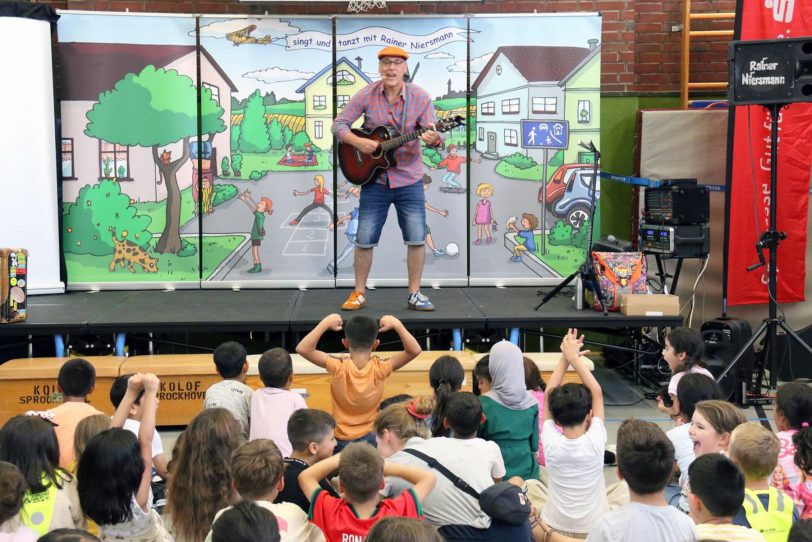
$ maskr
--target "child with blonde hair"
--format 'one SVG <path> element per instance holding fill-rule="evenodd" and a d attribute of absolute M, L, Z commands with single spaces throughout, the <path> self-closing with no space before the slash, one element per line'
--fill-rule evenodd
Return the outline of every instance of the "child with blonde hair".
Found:
<path fill-rule="evenodd" d="M 493 215 L 490 198 L 494 192 L 494 186 L 490 183 L 481 183 L 477 186 L 476 195 L 482 199 L 477 202 L 474 214 L 473 224 L 476 228 L 477 232 L 477 238 L 474 244 L 479 246 L 482 242 L 483 232 L 486 238 L 486 243 L 492 242 L 491 229 L 496 229 L 497 222 Z"/>
<path fill-rule="evenodd" d="M 784 542 L 787 538 L 792 525 L 798 516 L 793 500 L 779 489 L 770 486 L 769 479 L 777 464 L 780 447 L 779 439 L 772 432 L 757 422 L 747 422 L 736 427 L 731 434 L 729 449 L 730 459 L 740 467 L 745 477 L 745 495 L 743 506 L 732 520 L 734 524 L 756 529 L 762 533 L 769 542 Z"/>

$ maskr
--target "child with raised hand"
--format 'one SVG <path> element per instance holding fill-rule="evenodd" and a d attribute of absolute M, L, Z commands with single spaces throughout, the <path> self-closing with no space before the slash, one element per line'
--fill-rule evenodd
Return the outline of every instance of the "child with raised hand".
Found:
<path fill-rule="evenodd" d="M 680 413 L 673 403 L 677 395 L 677 386 L 682 377 L 690 373 L 699 373 L 713 379 L 713 375 L 707 369 L 702 360 L 704 352 L 704 340 L 699 332 L 690 328 L 682 327 L 670 330 L 665 339 L 665 347 L 661 353 L 672 373 L 667 389 L 667 393 L 657 397 L 658 409 L 662 412 L 676 417 Z"/>
<path fill-rule="evenodd" d="M 7 542 L 36 542 L 39 535 L 24 524 L 19 514 L 23 504 L 23 500 L 28 486 L 20 470 L 14 465 L 4 461 L 0 461 L 0 541 Z"/>
<path fill-rule="evenodd" d="M 286 502 L 274 502 L 280 490 L 284 485 L 284 476 L 285 464 L 278 448 L 270 439 L 257 439 L 242 445 L 234 453 L 231 460 L 230 470 L 235 488 L 244 501 L 251 501 L 274 514 L 278 522 L 278 529 L 282 542 L 324 542 L 324 537 L 320 529 L 308 521 L 307 514 L 294 504 Z M 222 515 L 233 508 L 229 507 L 217 512 L 214 521 L 214 525 Z M 206 542 L 211 542 L 213 539 L 211 531 L 206 538 Z"/>
<path fill-rule="evenodd" d="M 149 499 L 152 474 L 152 445 L 157 407 L 157 395 L 160 383 L 157 376 L 148 373 L 132 375 L 128 380 L 127 390 L 112 420 L 111 428 L 92 438 L 88 443 L 79 461 L 77 476 L 79 496 L 84 512 L 99 526 L 102 539 L 142 541 L 149 540 L 158 542 L 171 540 L 158 513 L 150 507 Z M 143 388 L 141 424 L 137 438 L 128 430 L 122 428 L 131 408 Z"/>
<path fill-rule="evenodd" d="M 0 431 L 0 461 L 5 461 L 17 466 L 25 479 L 28 487 L 24 497 L 20 517 L 25 525 L 41 536 L 52 530 L 60 528 L 85 528 L 85 522 L 77 491 L 76 480 L 70 473 L 59 466 L 59 447 L 50 412 L 39 412 L 29 411 L 28 415 L 15 416 L 8 420 Z"/>
<path fill-rule="evenodd" d="M 769 542 L 784 542 L 794 521 L 798 519 L 798 512 L 792 499 L 780 490 L 769 485 L 769 479 L 777 464 L 780 447 L 779 441 L 773 432 L 756 422 L 747 422 L 736 427 L 731 435 L 729 450 L 729 458 L 739 466 L 745 476 L 745 501 L 733 520 L 734 524 L 753 528 L 761 532 Z"/>
<path fill-rule="evenodd" d="M 460 390 L 464 379 L 464 370 L 462 365 L 456 357 L 449 355 L 444 355 L 437 358 L 429 370 L 429 380 L 434 394 L 433 410 L 427 421 L 433 437 L 449 437 L 450 430 L 444 425 L 444 421 L 448 399 L 451 394 Z"/>
<path fill-rule="evenodd" d="M 589 352 L 583 350 L 583 336 L 579 337 L 576 329 L 570 329 L 564 337 L 561 346 L 562 355 L 547 385 L 545 396 L 544 423 L 541 436 L 549 475 L 549 495 L 541 511 L 541 517 L 544 523 L 559 533 L 582 538 L 590 532 L 600 518 L 609 511 L 609 507 L 603 473 L 604 456 L 607 434 L 604 424 L 604 409 L 601 387 L 580 357 Z M 570 383 L 561 385 L 567 366 L 572 366 L 584 384 Z M 561 425 L 563 433 L 557 430 L 556 425 Z"/>
<path fill-rule="evenodd" d="M 332 456 L 336 445 L 334 433 L 336 422 L 329 413 L 315 409 L 301 409 L 295 411 L 290 417 L 287 424 L 287 433 L 293 450 L 289 457 L 284 457 L 284 486 L 279 492 L 274 502 L 286 502 L 295 504 L 307 514 L 310 504 L 308 498 L 302 491 L 298 482 L 298 477 L 301 472 L 317 462 Z M 326 480 L 322 480 L 321 487 L 335 496 L 338 496 Z"/>
<path fill-rule="evenodd" d="M 690 500 L 690 515 L 697 524 L 698 540 L 716 540 L 742 542 L 766 542 L 765 537 L 757 530 L 733 524 L 733 518 L 743 504 L 745 483 L 744 476 L 739 468 L 729 459 L 722 454 L 713 453 L 697 457 L 689 469 L 689 475 L 692 480 Z"/>
<path fill-rule="evenodd" d="M 258 362 L 260 377 L 265 387 L 254 392 L 251 398 L 251 409 L 250 440 L 264 438 L 272 440 L 277 446 L 284 457 L 290 456 L 292 450 L 291 443 L 288 437 L 288 420 L 296 410 L 308 408 L 301 395 L 290 390 L 293 379 L 292 357 L 284 348 L 273 348 L 263 353 Z"/>
<path fill-rule="evenodd" d="M 379 451 L 366 442 L 350 443 L 341 453 L 317 463 L 299 475 L 299 482 L 303 492 L 311 498 L 311 506 L 309 516 L 312 522 L 322 529 L 328 542 L 341 542 L 349 540 L 363 540 L 370 529 L 380 518 L 388 516 L 412 517 L 422 519 L 421 503 L 434 487 L 436 478 L 432 471 L 385 462 Z M 384 476 L 397 476 L 413 484 L 413 488 L 406 490 L 398 497 L 380 500 L 379 491 L 385 486 Z M 337 470 L 339 474 L 339 490 L 341 498 L 333 497 L 320 488 L 319 481 Z"/>
<path fill-rule="evenodd" d="M 163 444 L 157 429 L 153 432 L 152 445 L 153 450 L 152 463 L 154 470 L 163 480 L 167 479 L 168 471 L 168 459 L 164 451 Z M 130 431 L 137 436 L 140 429 L 142 414 L 142 400 L 144 392 L 142 390 L 136 398 L 130 409 L 122 427 Z M 128 386 L 128 379 L 133 374 L 124 374 L 115 379 L 110 390 L 110 401 L 117 410 L 126 393 Z"/>
<path fill-rule="evenodd" d="M 793 436 L 812 420 L 812 389 L 806 383 L 794 382 L 779 387 L 775 399 L 774 419 L 777 430 L 776 435 L 780 443 L 780 450 L 777 465 L 771 480 L 772 485 L 782 490 L 791 497 L 795 498 L 795 489 L 801 481 L 801 473 L 794 461 L 795 449 L 793 442 Z"/>
<path fill-rule="evenodd" d="M 484 439 L 493 441 L 499 446 L 506 468 L 505 478 L 517 476 L 523 479 L 538 478 L 539 468 L 537 457 L 539 442 L 539 409 L 537 401 L 525 388 L 523 354 L 516 345 L 503 340 L 493 346 L 490 351 L 489 370 L 492 383 L 491 389 L 479 397 L 485 420 L 479 431 L 479 436 Z"/>
<path fill-rule="evenodd" d="M 669 506 L 664 497 L 664 489 L 672 474 L 675 461 L 674 448 L 669 439 L 655 423 L 627 418 L 620 426 L 617 433 L 618 478 L 628 482 L 631 503 L 602 517 L 586 539 L 591 542 L 617 541 L 632 542 L 646 542 L 653 540 L 660 542 L 677 542 L 692 541 L 696 539 L 696 529 L 693 522 L 688 516 Z"/>
<path fill-rule="evenodd" d="M 419 344 L 398 319 L 390 315 L 383 316 L 379 323 L 365 315 L 355 315 L 345 323 L 339 314 L 329 314 L 297 345 L 296 351 L 310 362 L 327 370 L 331 377 L 331 391 L 332 413 L 336 423 L 337 452 L 351 442 L 363 440 L 374 445 L 376 436 L 372 430 L 378 407 L 383 395 L 383 383 L 392 373 L 412 360 L 422 352 Z M 403 343 L 404 351 L 396 353 L 390 359 L 382 359 L 372 353 L 379 344 L 378 333 L 394 329 Z M 335 357 L 317 349 L 318 341 L 327 330 L 344 331 L 345 337 L 341 342 L 349 351 L 349 355 Z"/>
<path fill-rule="evenodd" d="M 249 367 L 246 350 L 240 343 L 229 341 L 218 346 L 214 351 L 213 360 L 218 373 L 224 379 L 209 387 L 205 392 L 204 409 L 211 408 L 224 408 L 230 412 L 240 424 L 244 439 L 249 439 L 251 400 L 253 389 L 245 384 Z"/>

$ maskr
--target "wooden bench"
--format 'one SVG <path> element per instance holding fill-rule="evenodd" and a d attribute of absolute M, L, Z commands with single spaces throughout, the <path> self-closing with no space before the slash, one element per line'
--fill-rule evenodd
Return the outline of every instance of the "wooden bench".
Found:
<path fill-rule="evenodd" d="M 545 382 L 548 382 L 561 356 L 561 352 L 525 352 L 523 355 L 534 361 L 539 369 Z M 562 383 L 576 382 L 581 384 L 581 379 L 570 366 L 564 375 Z M 581 358 L 587 365 L 590 371 L 594 371 L 594 363 L 589 358 L 582 356 Z M 476 361 L 478 361 L 487 354 L 485 353 L 478 353 L 473 355 Z"/>
<path fill-rule="evenodd" d="M 202 410 L 206 390 L 221 379 L 215 368 L 211 354 L 172 354 L 168 355 L 134 356 L 121 363 L 120 374 L 151 372 L 159 376 L 161 383 L 159 394 L 160 404 L 157 417 L 158 426 L 185 425 Z M 466 352 L 435 351 L 422 353 L 414 360 L 388 378 L 384 388 L 384 398 L 403 393 L 414 395 L 430 394 L 432 390 L 428 378 L 428 371 L 434 361 L 442 355 L 451 354 L 459 359 L 466 371 L 466 382 L 463 389 L 471 391 L 471 380 L 470 373 L 475 363 L 473 356 Z M 292 354 L 294 374 L 292 389 L 302 393 L 309 407 L 331 412 L 330 387 L 330 378 L 325 369 L 319 368 L 296 354 Z M 258 370 L 259 355 L 248 355 L 249 369 L 246 384 L 255 389 L 263 387 Z M 394 352 L 378 352 L 381 357 L 390 357 Z"/>
<path fill-rule="evenodd" d="M 159 395 L 160 403 L 157 419 L 158 426 L 185 425 L 202 410 L 206 390 L 221 379 L 215 368 L 211 354 L 168 354 L 170 355 L 134 356 L 121 361 L 117 374 L 144 372 L 154 372 L 161 380 Z M 404 393 L 411 395 L 430 395 L 432 391 L 428 376 L 431 365 L 442 355 L 452 355 L 460 361 L 465 371 L 464 391 L 472 391 L 472 371 L 476 363 L 484 354 L 473 354 L 463 351 L 431 351 L 421 353 L 418 357 L 389 377 L 384 384 L 384 398 Z M 294 375 L 292 388 L 304 396 L 309 407 L 331 412 L 330 387 L 330 378 L 325 369 L 317 367 L 296 354 L 292 354 Z M 548 380 L 558 360 L 560 353 L 527 353 L 538 364 L 544 378 Z M 250 355 L 247 385 L 255 389 L 263 387 L 258 370 L 259 355 Z M 580 381 L 576 373 L 570 370 L 565 375 L 565 382 Z M 387 358 L 395 352 L 377 352 L 379 356 Z M 105 408 L 110 409 L 109 401 L 105 395 L 103 404 Z M 592 362 L 588 361 L 590 369 L 594 368 Z M 109 385 L 105 393 L 109 393 Z"/>
<path fill-rule="evenodd" d="M 3 383 L 3 392 L 0 396 L 0 418 L 3 423 L 11 417 L 32 410 L 46 410 L 62 403 L 58 388 L 57 381 L 59 370 L 65 362 L 73 358 L 65 357 L 47 357 L 45 358 L 26 358 L 12 359 L 0 365 L 0 379 Z M 119 368 L 126 358 L 113 356 L 107 357 L 83 357 L 96 368 L 96 384 L 87 401 L 100 411 L 110 414 L 114 411 L 109 398 L 111 384 L 119 374 Z"/>
<path fill-rule="evenodd" d="M 476 363 L 470 353 L 462 351 L 431 351 L 422 353 L 408 364 L 394 373 L 385 381 L 383 399 L 400 394 L 427 395 L 432 393 L 428 375 L 430 367 L 440 356 L 450 354 L 457 358 L 466 370 L 466 382 L 462 389 L 471 391 L 470 371 Z M 331 413 L 330 378 L 326 370 L 312 364 L 297 354 L 293 354 L 294 378 L 292 388 L 303 394 L 309 408 L 320 409 Z M 250 366 L 248 384 L 255 388 L 263 387 L 257 368 L 259 356 L 249 356 Z M 396 352 L 376 352 L 381 358 L 388 358 Z"/>
<path fill-rule="evenodd" d="M 120 367 L 120 374 L 141 373 L 154 373 L 161 379 L 158 397 L 160 401 L 156 422 L 158 426 L 177 425 L 186 425 L 202 410 L 206 390 L 212 385 L 222 380 L 215 367 L 212 354 L 169 354 L 165 355 L 139 355 L 128 358 Z"/>

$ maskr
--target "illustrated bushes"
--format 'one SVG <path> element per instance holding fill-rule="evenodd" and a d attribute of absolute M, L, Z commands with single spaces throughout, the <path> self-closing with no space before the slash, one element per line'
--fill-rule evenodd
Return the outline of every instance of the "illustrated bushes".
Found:
<path fill-rule="evenodd" d="M 561 220 L 558 220 L 550 232 L 548 238 L 549 244 L 558 246 L 571 244 L 572 240 L 572 227 Z"/>
<path fill-rule="evenodd" d="M 253 153 L 266 153 L 272 146 L 272 137 L 269 133 L 269 129 L 265 117 L 265 108 L 262 97 L 257 89 L 249 98 L 245 108 L 238 146 L 241 151 Z"/>
<path fill-rule="evenodd" d="M 237 196 L 238 190 L 236 186 L 232 184 L 215 184 L 213 190 L 212 205 L 216 206 Z"/>
<path fill-rule="evenodd" d="M 63 235 L 65 251 L 77 254 L 107 255 L 112 253 L 114 248 L 111 231 L 115 228 L 118 240 L 129 240 L 144 249 L 153 237 L 147 229 L 151 221 L 150 217 L 137 214 L 137 209 L 131 205 L 130 197 L 120 192 L 120 184 L 112 180 L 105 179 L 95 185 L 87 185 L 80 189 L 76 201 L 69 206 L 63 221 Z"/>
<path fill-rule="evenodd" d="M 528 169 L 537 165 L 537 162 L 531 158 L 520 153 L 517 152 L 502 158 L 502 161 L 519 169 Z"/>

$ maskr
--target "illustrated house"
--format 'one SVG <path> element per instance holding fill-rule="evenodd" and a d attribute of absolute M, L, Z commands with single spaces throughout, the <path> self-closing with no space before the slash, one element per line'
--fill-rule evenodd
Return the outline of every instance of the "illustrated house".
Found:
<path fill-rule="evenodd" d="M 59 56 L 61 68 L 61 94 L 63 198 L 65 202 L 74 202 L 82 186 L 96 184 L 100 178 L 113 177 L 121 183 L 121 191 L 137 202 L 158 201 L 166 199 L 166 189 L 153 159 L 151 148 L 113 144 L 86 135 L 87 113 L 99 99 L 99 94 L 113 89 L 116 83 L 129 73 L 137 74 L 148 65 L 176 71 L 196 82 L 198 50 L 195 46 L 65 42 L 59 44 Z M 210 89 L 214 100 L 224 109 L 223 119 L 226 125 L 226 131 L 215 135 L 212 141 L 212 168 L 219 166 L 217 157 L 229 156 L 231 96 L 238 89 L 209 53 L 201 46 L 200 57 L 202 85 Z M 192 181 L 193 160 L 188 160 L 176 174 L 181 191 L 190 186 Z M 182 142 L 159 148 L 159 155 L 165 150 L 171 152 L 171 159 L 176 160 L 183 155 Z"/>
<path fill-rule="evenodd" d="M 599 129 L 600 49 L 597 40 L 589 40 L 589 47 L 535 46 L 504 46 L 497 49 L 472 85 L 472 90 L 477 99 L 475 147 L 486 158 L 495 159 L 518 152 L 531 157 L 539 163 L 544 161 L 544 149 L 524 149 L 521 144 L 521 120 L 556 121 L 568 120 L 570 128 L 570 148 L 565 153 L 564 162 L 576 161 L 578 154 L 577 139 L 598 139 Z"/>
<path fill-rule="evenodd" d="M 332 147 L 332 137 L 331 130 L 333 118 L 333 85 L 337 88 L 336 112 L 340 113 L 343 108 L 354 94 L 372 82 L 363 72 L 360 67 L 361 59 L 357 58 L 358 65 L 354 64 L 345 57 L 341 57 L 335 63 L 335 79 L 333 75 L 333 65 L 329 64 L 303 84 L 296 92 L 305 94 L 306 132 L 312 141 L 320 148 L 325 149 Z"/>

